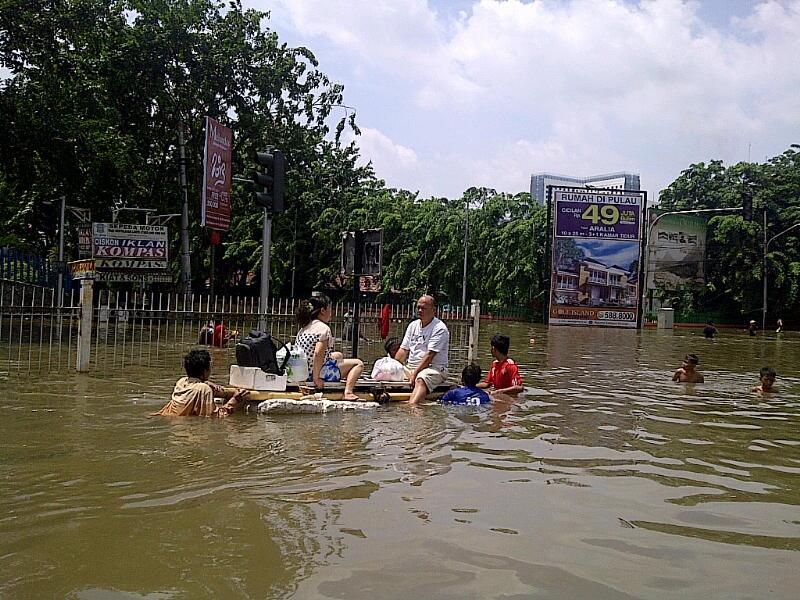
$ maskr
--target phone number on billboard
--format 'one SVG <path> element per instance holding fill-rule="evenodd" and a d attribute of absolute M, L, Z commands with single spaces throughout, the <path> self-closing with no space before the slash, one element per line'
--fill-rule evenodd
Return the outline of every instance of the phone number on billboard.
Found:
<path fill-rule="evenodd" d="M 635 321 L 636 317 L 635 312 L 599 311 L 597 314 L 597 318 L 600 320 L 630 321 Z"/>

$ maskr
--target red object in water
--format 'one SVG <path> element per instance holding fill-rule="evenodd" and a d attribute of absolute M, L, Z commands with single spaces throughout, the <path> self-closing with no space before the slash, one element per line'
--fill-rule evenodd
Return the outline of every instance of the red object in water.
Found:
<path fill-rule="evenodd" d="M 388 304 L 384 304 L 380 316 L 380 333 L 382 340 L 388 337 L 390 328 L 391 312 L 391 306 Z"/>
<path fill-rule="evenodd" d="M 212 245 L 218 245 L 221 243 L 221 239 L 220 232 L 217 230 L 212 230 L 211 233 L 210 241 Z"/>

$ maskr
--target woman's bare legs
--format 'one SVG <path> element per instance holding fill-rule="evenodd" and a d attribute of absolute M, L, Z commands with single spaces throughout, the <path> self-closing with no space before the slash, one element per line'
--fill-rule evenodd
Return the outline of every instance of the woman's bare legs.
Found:
<path fill-rule="evenodd" d="M 354 387 L 364 368 L 364 363 L 359 359 L 342 359 L 337 361 L 337 364 L 343 377 L 346 377 L 344 396 L 345 400 L 358 399 L 354 392 Z"/>

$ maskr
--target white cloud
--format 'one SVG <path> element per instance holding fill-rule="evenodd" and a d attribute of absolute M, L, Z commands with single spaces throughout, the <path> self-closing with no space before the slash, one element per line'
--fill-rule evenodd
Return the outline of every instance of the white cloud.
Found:
<path fill-rule="evenodd" d="M 782 152 L 800 133 L 800 0 L 768 1 L 755 5 L 748 16 L 732 17 L 723 29 L 701 20 L 698 3 L 675 0 L 643 0 L 638 3 L 608 0 L 562 2 L 481 0 L 453 15 L 432 0 L 286 0 L 274 5 L 278 21 L 290 27 L 294 36 L 312 49 L 324 46 L 321 67 L 344 75 L 348 102 L 356 104 L 365 134 L 359 142 L 366 157 L 373 157 L 377 173 L 393 184 L 431 194 L 452 196 L 475 184 L 513 191 L 526 190 L 532 171 L 555 171 L 580 175 L 619 170 L 641 171 L 643 185 L 654 192 L 668 184 L 688 163 L 720 157 L 730 163 L 746 159 L 748 145 L 752 142 L 754 160 Z M 415 156 L 414 162 L 399 160 L 398 147 Z"/>
<path fill-rule="evenodd" d="M 387 136 L 377 129 L 361 127 L 361 135 L 356 139 L 360 148 L 363 163 L 371 161 L 378 177 L 385 179 L 388 185 L 392 187 L 402 187 L 401 182 L 407 180 L 408 173 L 416 168 L 418 161 L 417 154 L 410 148 L 394 142 Z"/>

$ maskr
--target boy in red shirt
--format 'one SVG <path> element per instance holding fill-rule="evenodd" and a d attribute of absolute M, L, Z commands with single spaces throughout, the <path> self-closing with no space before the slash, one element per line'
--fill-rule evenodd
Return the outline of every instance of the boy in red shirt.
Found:
<path fill-rule="evenodd" d="M 491 341 L 491 354 L 495 358 L 485 381 L 476 386 L 483 389 L 494 387 L 493 393 L 516 394 L 523 391 L 522 379 L 516 364 L 508 355 L 510 344 L 510 339 L 507 335 L 495 334 Z"/>

